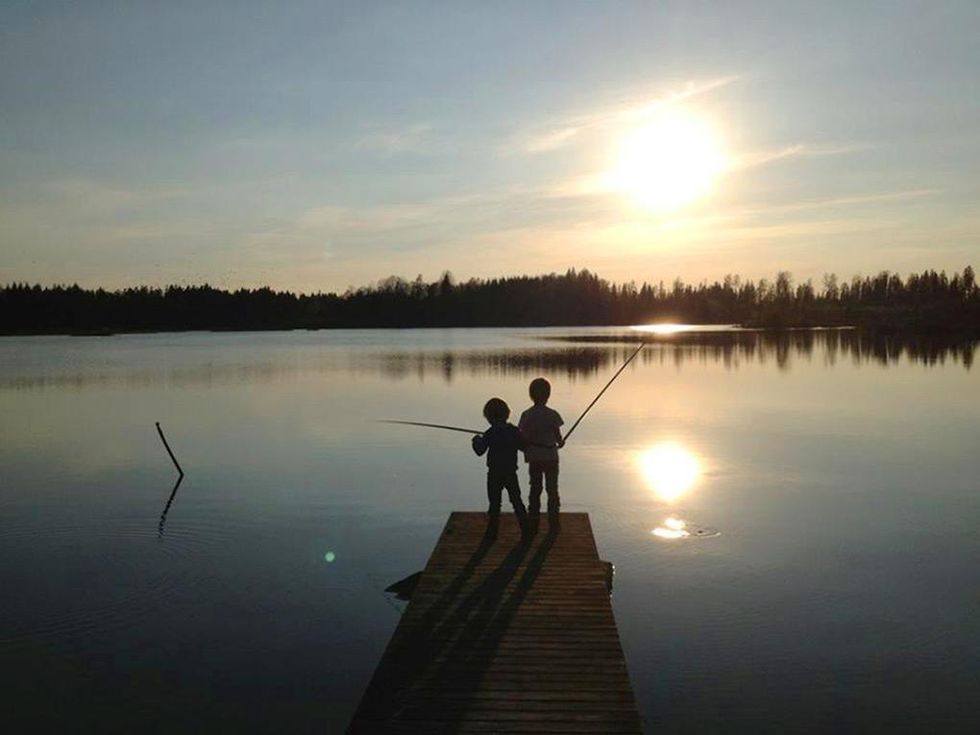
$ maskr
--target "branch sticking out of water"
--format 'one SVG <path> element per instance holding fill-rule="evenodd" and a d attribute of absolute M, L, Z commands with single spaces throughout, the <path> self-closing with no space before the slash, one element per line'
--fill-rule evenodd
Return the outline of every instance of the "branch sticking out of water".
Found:
<path fill-rule="evenodd" d="M 161 515 L 158 525 L 158 538 L 162 539 L 164 534 L 164 528 L 166 521 L 167 515 L 174 500 L 183 478 L 183 474 L 180 474 L 178 477 Z"/>
<path fill-rule="evenodd" d="M 156 428 L 161 440 L 178 472 L 181 478 L 185 475 L 180 465 L 170 447 L 160 426 L 159 422 L 155 422 Z"/>

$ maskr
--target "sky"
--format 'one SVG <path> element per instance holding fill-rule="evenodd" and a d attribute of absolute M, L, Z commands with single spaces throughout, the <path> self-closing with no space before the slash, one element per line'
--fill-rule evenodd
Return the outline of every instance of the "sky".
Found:
<path fill-rule="evenodd" d="M 933 268 L 954 271 L 980 260 L 980 2 L 960 2 L 390 2 L 39 2 L 0 0 L 0 282 L 75 283 L 88 287 L 209 283 L 228 288 L 263 286 L 307 292 L 344 290 L 395 275 L 435 280 L 447 269 L 459 280 L 588 268 L 613 281 L 716 280 L 730 273 L 758 279 L 786 269 L 799 279 Z"/>

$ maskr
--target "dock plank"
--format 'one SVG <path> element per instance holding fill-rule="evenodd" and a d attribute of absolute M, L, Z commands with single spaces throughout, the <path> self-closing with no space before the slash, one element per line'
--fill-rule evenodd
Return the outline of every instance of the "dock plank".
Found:
<path fill-rule="evenodd" d="M 456 732 L 568 732 L 639 733 L 642 729 L 608 593 L 606 565 L 600 559 L 587 513 L 561 513 L 559 529 L 550 529 L 545 518 L 531 543 L 523 544 L 514 517 L 505 513 L 495 534 L 488 531 L 485 513 L 453 512 L 448 521 L 351 722 L 349 733 Z"/>

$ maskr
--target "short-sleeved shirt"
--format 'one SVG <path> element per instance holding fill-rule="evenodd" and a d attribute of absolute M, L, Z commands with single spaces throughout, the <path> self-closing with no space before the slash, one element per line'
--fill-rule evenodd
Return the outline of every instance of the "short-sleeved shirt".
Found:
<path fill-rule="evenodd" d="M 475 437 L 474 444 L 474 449 L 480 455 L 487 451 L 487 466 L 490 472 L 515 472 L 518 464 L 517 452 L 524 448 L 524 440 L 516 427 L 509 423 L 492 425 L 483 435 Z"/>
<path fill-rule="evenodd" d="M 556 433 L 558 429 L 564 422 L 558 412 L 544 405 L 534 405 L 523 412 L 520 418 L 518 426 L 522 435 L 528 444 L 525 450 L 525 457 L 527 462 L 553 461 L 557 462 L 559 458 L 556 443 Z"/>

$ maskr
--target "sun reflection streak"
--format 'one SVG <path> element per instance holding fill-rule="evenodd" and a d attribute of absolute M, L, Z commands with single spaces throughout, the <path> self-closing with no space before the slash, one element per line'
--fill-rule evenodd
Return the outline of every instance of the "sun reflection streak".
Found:
<path fill-rule="evenodd" d="M 675 442 L 661 442 L 640 453 L 638 460 L 640 470 L 648 485 L 660 499 L 666 502 L 673 502 L 685 494 L 697 481 L 701 474 L 701 463 L 695 455 Z"/>
<path fill-rule="evenodd" d="M 692 325 L 673 323 L 657 323 L 655 324 L 636 325 L 629 327 L 635 331 L 660 335 L 670 335 L 683 332 L 691 331 Z"/>

